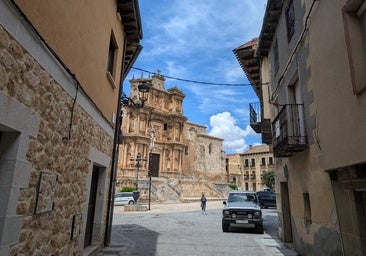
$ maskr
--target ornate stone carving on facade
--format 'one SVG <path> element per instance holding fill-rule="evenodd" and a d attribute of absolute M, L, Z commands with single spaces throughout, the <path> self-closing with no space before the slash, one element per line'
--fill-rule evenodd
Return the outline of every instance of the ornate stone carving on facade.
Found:
<path fill-rule="evenodd" d="M 151 78 L 145 78 L 151 85 L 150 96 L 143 109 L 136 111 L 128 111 L 123 121 L 122 130 L 125 130 L 125 126 L 129 123 L 129 127 L 135 127 L 134 131 L 139 131 L 125 134 L 125 143 L 135 144 L 143 157 L 147 157 L 149 153 L 150 138 L 149 132 L 152 128 L 155 132 L 155 137 L 152 161 L 157 171 L 152 171 L 154 177 L 179 178 L 185 176 L 194 176 L 193 173 L 199 174 L 208 173 L 207 177 L 220 177 L 215 179 L 220 182 L 224 167 L 223 158 L 219 155 L 213 154 L 209 155 L 199 155 L 199 148 L 207 152 L 210 142 L 222 152 L 222 139 L 204 135 L 207 127 L 187 122 L 187 118 L 183 114 L 183 101 L 185 94 L 176 87 L 166 90 L 164 88 L 164 83 L 165 79 L 161 76 L 155 75 Z M 124 177 L 119 173 L 117 179 L 133 179 L 135 175 L 133 169 L 128 172 L 123 171 Z M 126 171 L 128 168 L 127 158 L 121 158 L 119 168 Z M 147 168 L 143 167 L 140 169 L 141 177 L 147 176 Z M 136 80 L 131 80 L 131 88 L 138 84 Z M 137 153 L 136 149 L 131 149 L 133 155 Z M 125 146 L 122 146 L 121 152 L 125 152 Z M 201 133 L 204 137 L 196 136 Z M 138 78 L 139 81 L 144 78 Z M 129 91 L 133 92 L 133 88 Z"/>

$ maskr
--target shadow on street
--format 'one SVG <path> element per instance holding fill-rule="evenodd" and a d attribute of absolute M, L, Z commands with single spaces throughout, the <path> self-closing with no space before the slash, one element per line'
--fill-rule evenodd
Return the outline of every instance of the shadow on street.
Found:
<path fill-rule="evenodd" d="M 134 224 L 128 224 L 126 225 L 113 225 L 112 234 L 111 247 L 116 246 L 122 247 L 121 246 L 125 247 L 125 251 L 126 255 L 130 255 L 133 251 L 133 255 L 140 256 L 154 256 L 156 253 L 157 241 L 160 234 L 152 230 L 147 229 L 142 226 Z"/>

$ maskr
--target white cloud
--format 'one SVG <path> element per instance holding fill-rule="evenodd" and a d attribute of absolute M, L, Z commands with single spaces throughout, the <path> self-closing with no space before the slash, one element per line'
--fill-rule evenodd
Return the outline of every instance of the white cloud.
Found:
<path fill-rule="evenodd" d="M 145 5 L 149 7 L 149 13 L 143 16 L 143 21 L 144 35 L 150 37 L 144 43 L 148 48 L 147 56 L 157 56 L 161 54 L 166 54 L 172 56 L 194 55 L 199 52 L 208 56 L 212 53 L 214 49 L 219 50 L 223 48 L 234 48 L 248 41 L 259 34 L 264 11 L 264 4 L 267 0 L 230 0 L 230 4 L 225 3 L 220 0 L 201 1 L 193 0 L 175 0 L 165 1 L 159 5 L 150 0 L 145 0 L 140 2 L 140 6 Z M 153 30 L 146 30 L 151 27 Z M 150 15 L 154 13 L 159 15 Z M 153 35 L 149 35 L 152 31 Z"/>
<path fill-rule="evenodd" d="M 245 130 L 241 129 L 236 123 L 237 121 L 232 117 L 230 112 L 217 113 L 217 114 L 210 117 L 210 123 L 211 129 L 208 133 L 209 135 L 217 137 L 224 139 L 223 145 L 225 152 L 243 152 L 248 146 L 245 141 L 245 137 L 256 134 L 248 124 Z"/>
<path fill-rule="evenodd" d="M 144 38 L 141 42 L 143 49 L 134 66 L 140 68 L 151 71 L 161 70 L 161 74 L 166 76 L 190 80 L 217 83 L 249 83 L 232 50 L 259 35 L 267 0 L 229 0 L 230 4 L 221 0 L 139 0 Z M 221 125 L 212 125 L 212 132 L 225 139 L 225 147 L 226 151 L 241 150 L 248 144 L 252 144 L 261 138 L 257 135 L 252 135 L 249 123 L 248 103 L 259 101 L 251 87 L 217 86 L 186 82 L 166 78 L 165 88 L 176 86 L 186 94 L 184 101 L 184 115 L 191 121 L 205 125 L 209 127 L 209 118 L 222 120 Z M 141 77 L 141 71 L 132 70 L 130 76 Z M 129 87 L 126 82 L 125 89 Z"/>

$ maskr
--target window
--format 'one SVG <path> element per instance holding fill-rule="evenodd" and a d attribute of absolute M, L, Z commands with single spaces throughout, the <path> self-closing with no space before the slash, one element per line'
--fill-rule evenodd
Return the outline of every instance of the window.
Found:
<path fill-rule="evenodd" d="M 288 41 L 289 43 L 295 31 L 295 19 L 294 4 L 292 0 L 291 0 L 286 11 L 286 16 L 287 34 Z"/>
<path fill-rule="evenodd" d="M 251 166 L 255 166 L 255 159 L 251 159 Z"/>
<path fill-rule="evenodd" d="M 279 69 L 279 59 L 278 44 L 277 39 L 275 42 L 273 52 L 274 50 L 274 71 L 275 75 L 276 75 Z"/>
<path fill-rule="evenodd" d="M 280 120 L 277 120 L 274 125 L 275 125 L 275 138 L 279 138 L 281 134 L 280 125 Z"/>
<path fill-rule="evenodd" d="M 269 165 L 273 165 L 273 157 L 269 157 Z"/>
<path fill-rule="evenodd" d="M 251 175 L 251 179 L 256 179 L 256 175 L 255 171 L 252 171 Z"/>
<path fill-rule="evenodd" d="M 261 165 L 264 166 L 266 165 L 265 160 L 265 158 L 262 158 L 261 161 Z"/>
<path fill-rule="evenodd" d="M 212 152 L 212 143 L 210 143 L 208 147 L 209 153 L 210 155 Z"/>
<path fill-rule="evenodd" d="M 345 35 L 346 45 L 347 49 L 349 66 L 351 75 L 351 81 L 353 89 L 353 93 L 356 95 L 360 94 L 366 90 L 366 72 L 363 71 L 366 69 L 366 1 L 358 0 L 348 0 L 343 9 L 343 19 Z"/>
<path fill-rule="evenodd" d="M 309 193 L 305 193 L 303 194 L 304 206 L 304 218 L 305 224 L 310 224 L 312 223 L 311 216 L 311 209 L 310 202 Z"/>
<path fill-rule="evenodd" d="M 185 146 L 185 155 L 188 155 L 188 146 Z"/>
<path fill-rule="evenodd" d="M 357 223 L 360 230 L 362 230 L 363 235 L 365 233 L 366 221 L 366 191 L 355 191 L 354 194 L 355 203 L 355 207 L 357 218 Z"/>
<path fill-rule="evenodd" d="M 166 123 L 164 123 L 164 128 L 163 128 L 165 132 L 168 128 L 168 124 Z"/>
<path fill-rule="evenodd" d="M 107 72 L 109 72 L 114 78 L 115 72 L 116 54 L 117 46 L 117 45 L 113 34 L 112 32 L 110 39 L 108 55 L 107 66 Z"/>
<path fill-rule="evenodd" d="M 249 160 L 247 159 L 245 159 L 245 167 L 248 167 L 249 165 Z"/>

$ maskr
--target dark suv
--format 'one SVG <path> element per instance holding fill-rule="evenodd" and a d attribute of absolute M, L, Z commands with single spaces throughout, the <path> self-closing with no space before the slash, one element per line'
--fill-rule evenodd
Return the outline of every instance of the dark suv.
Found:
<path fill-rule="evenodd" d="M 257 233 L 263 234 L 263 222 L 261 209 L 259 205 L 257 196 L 256 192 L 246 191 L 231 191 L 228 196 L 228 200 L 223 202 L 225 206 L 223 210 L 222 224 L 222 228 L 223 232 L 229 232 L 230 227 L 249 228 L 255 229 Z"/>
<path fill-rule="evenodd" d="M 257 192 L 259 203 L 261 207 L 261 208 L 276 207 L 276 196 L 274 192 L 268 191 L 260 191 L 258 192 Z"/>

